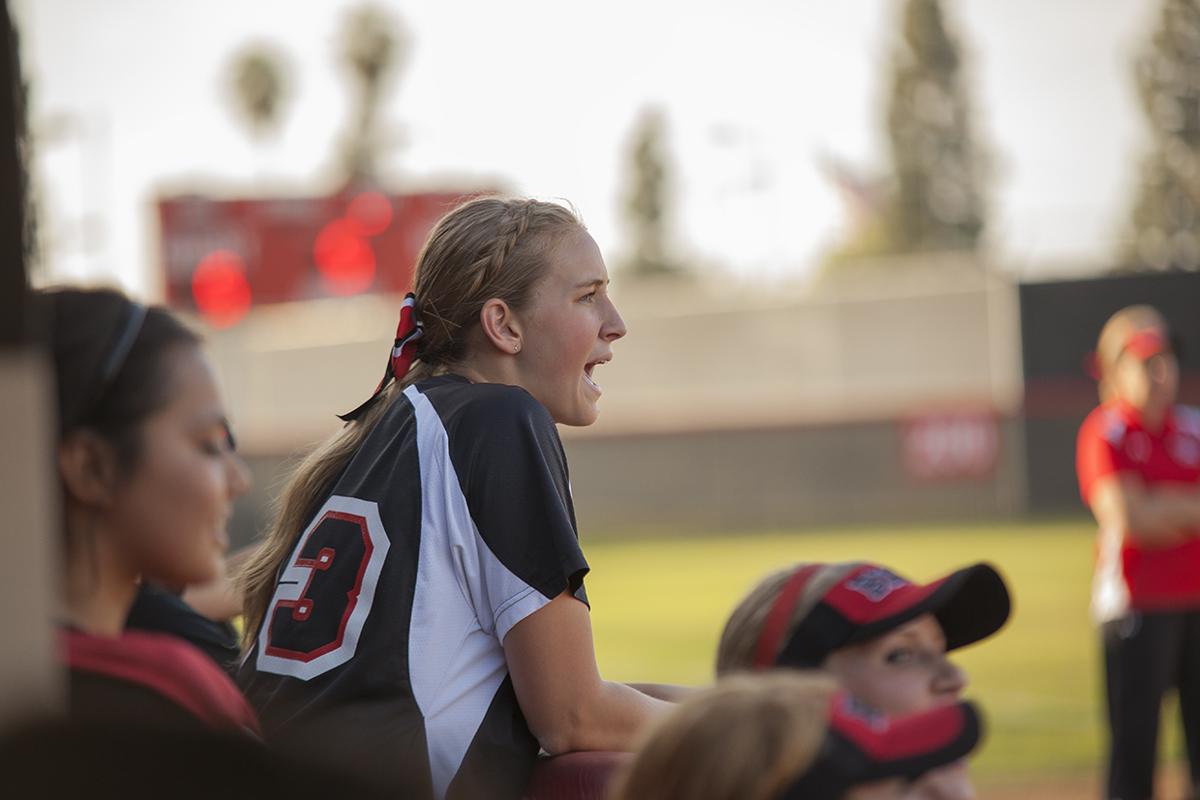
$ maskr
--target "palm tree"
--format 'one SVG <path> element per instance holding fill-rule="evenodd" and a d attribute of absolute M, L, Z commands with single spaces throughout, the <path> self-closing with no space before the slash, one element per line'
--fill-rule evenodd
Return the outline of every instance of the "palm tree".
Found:
<path fill-rule="evenodd" d="M 249 128 L 252 136 L 259 140 L 276 131 L 280 122 L 282 107 L 288 90 L 286 65 L 281 55 L 269 45 L 253 44 L 240 51 L 233 59 L 231 80 L 229 86 L 230 95 L 236 113 Z"/>
<path fill-rule="evenodd" d="M 377 123 L 384 90 L 401 65 L 408 48 L 408 36 L 401 24 L 393 15 L 378 6 L 365 5 L 350 13 L 343 28 L 341 54 L 350 71 L 356 90 L 356 105 L 351 128 L 343 144 L 343 168 L 349 183 L 375 182 L 382 145 Z"/>

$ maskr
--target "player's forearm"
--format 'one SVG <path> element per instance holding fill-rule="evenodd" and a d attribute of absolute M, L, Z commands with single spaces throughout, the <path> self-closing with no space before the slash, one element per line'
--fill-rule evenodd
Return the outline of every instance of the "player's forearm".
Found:
<path fill-rule="evenodd" d="M 562 715 L 554 730 L 539 736 L 542 747 L 551 754 L 575 751 L 628 751 L 633 748 L 638 735 L 650 722 L 670 708 L 671 704 L 649 696 L 624 684 L 602 681 L 589 696 L 580 698 L 575 708 Z"/>
<path fill-rule="evenodd" d="M 630 687 L 650 697 L 673 703 L 680 703 L 697 690 L 693 687 L 668 684 L 648 683 L 630 683 Z"/>
<path fill-rule="evenodd" d="M 1132 537 L 1146 544 L 1169 544 L 1179 541 L 1191 531 L 1200 529 L 1200 490 L 1190 487 L 1160 486 L 1146 493 L 1140 502 L 1130 504 L 1127 514 L 1127 529 Z"/>

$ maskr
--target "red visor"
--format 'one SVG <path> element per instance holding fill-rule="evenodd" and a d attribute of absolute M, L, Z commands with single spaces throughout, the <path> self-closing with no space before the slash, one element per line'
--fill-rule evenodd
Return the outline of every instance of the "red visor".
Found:
<path fill-rule="evenodd" d="M 978 710 L 969 702 L 957 703 L 902 717 L 888 717 L 864 705 L 847 694 L 841 692 L 833 698 L 826 741 L 819 756 L 791 786 L 780 795 L 779 800 L 840 800 L 847 791 L 857 785 L 890 778 L 915 779 L 929 771 L 962 760 L 977 746 L 981 738 L 982 726 Z"/>
<path fill-rule="evenodd" d="M 1168 340 L 1162 331 L 1156 328 L 1145 328 L 1132 335 L 1123 348 L 1122 352 L 1128 352 L 1134 355 L 1140 360 L 1145 361 L 1157 354 L 1168 351 L 1170 347 Z"/>
<path fill-rule="evenodd" d="M 918 757 L 947 747 L 963 735 L 967 726 L 967 712 L 965 704 L 941 706 L 929 711 L 902 717 L 888 717 L 865 706 L 844 692 L 835 699 L 830 719 L 830 728 L 852 743 L 875 762 L 894 762 Z"/>

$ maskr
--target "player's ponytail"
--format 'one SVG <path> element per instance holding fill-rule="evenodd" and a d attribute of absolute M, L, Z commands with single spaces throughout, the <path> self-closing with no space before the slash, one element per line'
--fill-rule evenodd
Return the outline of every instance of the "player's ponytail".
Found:
<path fill-rule="evenodd" d="M 478 323 L 485 302 L 498 297 L 516 311 L 526 306 L 558 243 L 567 235 L 584 229 L 577 215 L 568 207 L 538 200 L 484 197 L 461 204 L 437 223 L 418 257 L 413 295 L 401 309 L 402 319 L 383 379 L 370 399 L 342 418 L 349 421 L 341 431 L 300 462 L 280 498 L 276 520 L 265 540 L 239 576 L 245 608 L 245 648 L 254 640 L 273 593 L 279 566 L 292 550 L 294 540 L 385 411 L 408 384 L 450 370 L 468 355 L 468 335 Z M 411 315 L 411 325 L 405 325 L 404 313 Z M 419 324 L 419 336 L 411 336 Z"/>

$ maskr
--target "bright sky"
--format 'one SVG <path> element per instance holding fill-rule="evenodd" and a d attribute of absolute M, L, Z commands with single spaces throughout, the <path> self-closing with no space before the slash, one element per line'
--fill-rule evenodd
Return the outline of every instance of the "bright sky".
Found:
<path fill-rule="evenodd" d="M 386 104 L 385 121 L 403 142 L 387 161 L 396 188 L 483 184 L 575 202 L 610 261 L 620 253 L 624 147 L 638 112 L 651 103 L 665 109 L 675 170 L 675 239 L 692 261 L 751 281 L 802 276 L 836 237 L 843 218 L 838 196 L 816 167 L 816 154 L 827 151 L 868 168 L 884 165 L 883 96 L 900 0 L 607 0 L 600 2 L 451 0 L 383 3 L 403 19 L 413 47 Z M 330 187 L 335 144 L 346 123 L 347 86 L 335 51 L 342 15 L 354 3 L 283 0 L 17 0 L 16 9 L 27 73 L 32 81 L 32 116 L 50 275 L 56 279 L 115 280 L 142 294 L 159 292 L 154 196 L 157 192 L 210 187 L 225 194 L 249 195 L 272 189 L 311 194 Z M 999 259 L 1024 274 L 1048 273 L 1064 263 L 1106 264 L 1119 238 L 1146 135 L 1133 87 L 1130 60 L 1154 22 L 1157 3 L 1105 0 L 945 0 L 953 24 L 970 49 L 977 128 L 997 157 L 989 246 Z M 294 90 L 277 140 L 258 145 L 234 116 L 225 94 L 230 58 L 251 41 L 266 41 L 288 56 Z"/>

